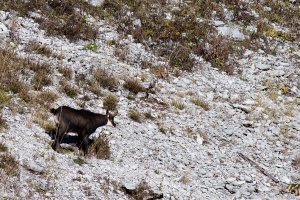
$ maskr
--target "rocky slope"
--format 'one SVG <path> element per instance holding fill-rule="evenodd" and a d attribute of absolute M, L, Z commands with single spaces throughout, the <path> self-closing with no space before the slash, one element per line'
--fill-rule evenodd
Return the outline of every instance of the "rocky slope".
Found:
<path fill-rule="evenodd" d="M 93 22 L 98 25 L 100 36 L 94 41 L 99 47 L 95 52 L 85 48 L 88 42 L 83 41 L 71 42 L 64 38 L 47 36 L 31 18 L 18 17 L 12 13 L 0 11 L 0 33 L 2 49 L 6 45 L 13 46 L 15 52 L 20 56 L 30 60 L 50 63 L 53 70 L 51 76 L 52 84 L 42 89 L 57 92 L 58 97 L 55 104 L 80 108 L 78 103 L 85 96 L 90 96 L 84 107 L 92 111 L 102 113 L 103 97 L 97 97 L 83 88 L 79 88 L 79 95 L 72 99 L 59 89 L 61 74 L 57 69 L 58 65 L 71 68 L 74 73 L 70 82 L 75 84 L 75 77 L 80 74 L 92 76 L 94 66 L 103 67 L 119 78 L 120 85 L 114 94 L 119 97 L 117 123 L 117 128 L 99 128 L 94 135 L 108 138 L 112 158 L 105 160 L 98 159 L 94 156 L 84 158 L 79 156 L 78 152 L 58 153 L 52 150 L 50 137 L 40 125 L 34 121 L 34 107 L 27 108 L 25 103 L 23 112 L 16 112 L 11 106 L 5 105 L 1 113 L 9 126 L 0 132 L 0 141 L 8 147 L 10 153 L 19 164 L 18 176 L 9 176 L 1 168 L 0 195 L 2 199 L 130 199 L 140 195 L 137 199 L 160 197 L 164 199 L 295 199 L 295 195 L 287 191 L 288 184 L 300 181 L 299 167 L 300 121 L 300 72 L 299 61 L 300 51 L 297 42 L 287 41 L 280 42 L 275 55 L 270 55 L 261 50 L 254 51 L 246 50 L 238 61 L 240 72 L 229 75 L 213 67 L 199 56 L 196 71 L 184 72 L 178 77 L 171 75 L 164 79 L 157 79 L 151 70 L 142 68 L 137 60 L 147 60 L 153 62 L 160 62 L 158 58 L 141 43 L 135 43 L 131 36 L 121 37 L 115 27 L 102 20 Z M 139 93 L 132 98 L 128 98 L 131 94 L 121 86 L 126 77 L 134 77 L 146 87 L 156 79 L 155 92 L 145 99 L 145 93 Z M 27 45 L 32 39 L 50 47 L 52 51 L 64 55 L 61 60 L 26 51 Z M 132 108 L 142 113 L 151 113 L 155 120 L 143 118 L 141 124 L 128 118 L 128 113 Z M 216 22 L 219 32 L 225 34 L 227 30 L 232 30 L 233 37 L 242 37 L 242 33 L 225 23 Z M 109 44 L 112 39 L 127 47 L 126 60 L 121 60 L 115 50 L 119 46 Z M 18 24 L 17 34 L 18 44 L 13 43 L 10 36 L 12 20 Z M 208 103 L 210 109 L 205 109 L 190 101 L 196 97 Z M 252 163 L 244 159 L 242 155 L 248 157 L 269 174 L 269 176 Z M 20 99 L 14 96 L 10 101 L 19 103 Z M 54 121 L 50 114 L 45 120 L 49 122 Z M 84 159 L 84 164 L 78 164 L 78 158 Z M 103 89 L 104 96 L 110 91 Z"/>

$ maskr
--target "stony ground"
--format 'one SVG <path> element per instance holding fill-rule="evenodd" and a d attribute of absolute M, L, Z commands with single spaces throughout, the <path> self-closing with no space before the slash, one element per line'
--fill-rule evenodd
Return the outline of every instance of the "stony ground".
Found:
<path fill-rule="evenodd" d="M 293 57 L 300 56 L 299 47 L 291 42 L 283 42 L 278 49 L 277 55 L 269 55 L 261 51 L 253 52 L 247 50 L 238 62 L 242 72 L 229 75 L 214 68 L 200 58 L 198 69 L 190 73 L 185 72 L 179 77 L 170 76 L 166 79 L 157 79 L 155 94 L 150 94 L 148 99 L 143 98 L 146 94 L 140 93 L 133 99 L 127 98 L 128 92 L 120 86 L 115 93 L 119 98 L 117 122 L 117 128 L 99 128 L 94 135 L 104 135 L 108 138 L 112 154 L 109 160 L 98 159 L 93 156 L 84 158 L 84 165 L 73 161 L 79 157 L 76 151 L 66 154 L 54 152 L 51 147 L 51 139 L 44 129 L 32 121 L 32 113 L 26 111 L 22 114 L 14 112 L 10 107 L 3 107 L 3 115 L 10 127 L 0 132 L 0 141 L 6 144 L 10 152 L 20 164 L 19 176 L 9 177 L 1 170 L 0 195 L 1 199 L 131 199 L 130 192 L 142 187 L 147 191 L 153 190 L 154 194 L 145 195 L 144 199 L 162 195 L 164 199 L 296 199 L 295 195 L 287 191 L 288 184 L 298 182 L 300 178 L 299 169 L 300 119 L 300 72 L 299 61 Z M 102 21 L 97 22 L 101 35 L 95 42 L 101 47 L 95 52 L 86 50 L 82 41 L 71 43 L 64 38 L 49 37 L 30 19 L 20 17 L 16 18 L 18 25 L 19 44 L 15 49 L 19 55 L 29 59 L 50 62 L 53 68 L 62 65 L 71 67 L 75 73 L 89 73 L 92 66 L 101 65 L 119 77 L 135 77 L 140 81 L 142 76 L 147 78 L 141 82 L 146 86 L 155 78 L 148 69 L 143 69 L 134 60 L 141 59 L 155 60 L 155 56 L 142 45 L 133 42 L 130 37 L 120 39 L 116 30 Z M 24 50 L 27 43 L 33 39 L 50 46 L 53 50 L 61 53 L 65 56 L 61 61 L 34 54 L 30 54 Z M 53 84 L 45 89 L 59 93 L 57 104 L 79 108 L 75 99 L 68 97 L 57 89 L 59 84 L 57 77 L 61 76 L 58 72 L 53 74 Z M 9 27 L 13 14 L 0 11 L 0 36 L 3 46 L 9 39 Z M 129 48 L 128 60 L 120 61 L 114 52 L 114 46 L 107 44 L 110 39 L 118 39 Z M 155 120 L 143 119 L 141 123 L 135 122 L 128 117 L 128 111 L 134 108 L 142 113 L 151 111 Z M 85 108 L 95 112 L 104 113 L 101 98 L 91 98 Z M 200 97 L 209 104 L 210 109 L 206 110 L 190 101 L 195 96 Z M 182 110 L 171 104 L 175 100 L 185 105 Z M 221 32 L 229 28 L 224 24 L 219 25 Z M 242 155 L 254 161 L 256 165 L 244 159 Z M 289 52 L 290 46 L 295 46 L 295 51 Z M 284 90 L 284 86 L 290 89 L 287 95 Z M 109 134 L 104 134 L 103 129 L 108 130 Z M 275 83 L 275 88 L 267 83 Z M 271 93 L 277 97 L 272 98 Z"/>

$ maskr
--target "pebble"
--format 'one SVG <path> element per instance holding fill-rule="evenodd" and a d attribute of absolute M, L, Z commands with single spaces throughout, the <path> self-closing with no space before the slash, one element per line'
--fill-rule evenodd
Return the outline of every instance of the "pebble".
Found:
<path fill-rule="evenodd" d="M 235 181 L 231 183 L 236 186 L 240 186 L 244 184 L 246 182 L 244 181 Z"/>
<path fill-rule="evenodd" d="M 284 177 L 281 177 L 281 181 L 287 184 L 290 184 L 291 183 L 291 179 L 286 176 L 282 176 Z"/>
<path fill-rule="evenodd" d="M 256 68 L 257 68 L 261 70 L 264 70 L 265 71 L 270 69 L 272 67 L 270 65 L 262 63 L 258 63 L 256 64 Z"/>
<path fill-rule="evenodd" d="M 280 131 L 281 131 L 279 127 L 270 127 L 269 130 L 270 131 L 276 136 L 279 136 L 280 135 Z"/>
<path fill-rule="evenodd" d="M 44 171 L 45 170 L 44 167 L 43 167 L 39 165 L 33 161 L 27 161 L 26 164 L 25 164 L 28 169 L 34 172 L 42 174 Z"/>
<path fill-rule="evenodd" d="M 279 77 L 285 75 L 285 71 L 281 70 L 271 70 L 273 71 L 269 71 L 270 76 L 275 77 Z"/>
<path fill-rule="evenodd" d="M 291 126 L 298 131 L 300 131 L 300 124 L 296 122 L 292 122 Z"/>
<path fill-rule="evenodd" d="M 226 179 L 226 182 L 231 183 L 235 181 L 236 181 L 236 177 L 230 177 Z"/>
<path fill-rule="evenodd" d="M 252 107 L 237 104 L 235 104 L 231 105 L 235 108 L 237 108 L 245 112 L 246 113 L 250 113 L 252 109 L 250 108 Z"/>
<path fill-rule="evenodd" d="M 246 182 L 251 183 L 252 181 L 252 180 L 251 176 L 245 175 L 243 177 Z"/>

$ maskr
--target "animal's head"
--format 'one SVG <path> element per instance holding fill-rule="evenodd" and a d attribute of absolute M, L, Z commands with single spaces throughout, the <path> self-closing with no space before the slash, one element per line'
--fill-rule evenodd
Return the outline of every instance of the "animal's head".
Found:
<path fill-rule="evenodd" d="M 107 124 L 108 126 L 112 126 L 115 127 L 116 125 L 115 121 L 114 123 L 114 117 L 119 113 L 117 112 L 113 113 L 109 113 L 108 109 L 106 112 L 107 118 L 108 116 L 108 120 Z"/>

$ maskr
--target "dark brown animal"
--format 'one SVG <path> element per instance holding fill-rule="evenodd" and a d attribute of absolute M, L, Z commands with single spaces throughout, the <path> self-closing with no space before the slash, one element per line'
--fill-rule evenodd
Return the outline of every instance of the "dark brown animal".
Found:
<path fill-rule="evenodd" d="M 84 152 L 84 156 L 88 154 L 88 139 L 91 134 L 95 132 L 98 127 L 106 125 L 116 126 L 115 121 L 114 123 L 114 118 L 116 114 L 110 114 L 108 110 L 106 111 L 106 115 L 91 112 L 83 109 L 79 110 L 66 106 L 62 106 L 56 109 L 53 108 L 49 111 L 55 116 L 55 120 L 57 128 L 56 134 L 53 145 L 53 150 L 58 151 L 61 142 L 64 134 L 71 132 L 78 134 L 79 143 L 82 148 Z"/>

